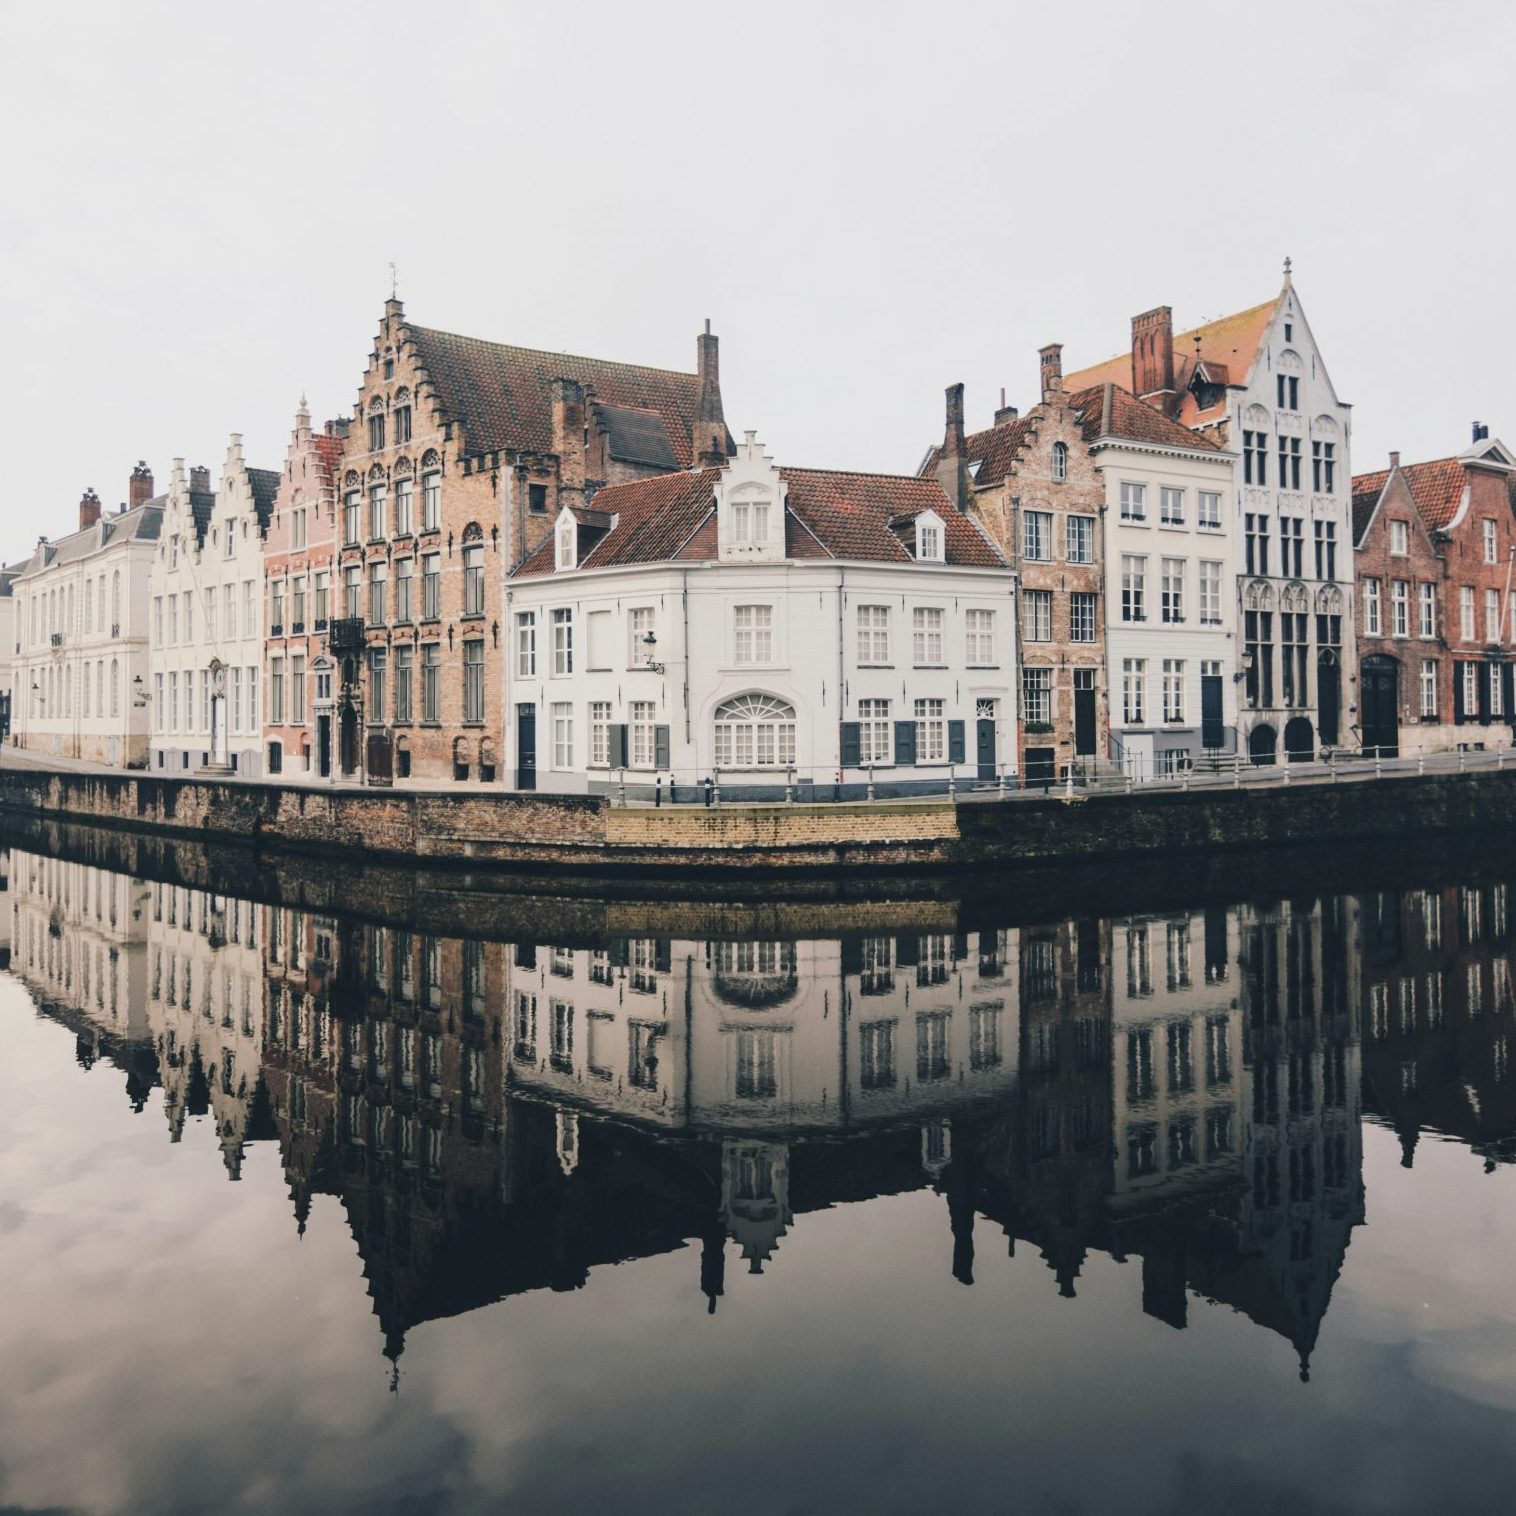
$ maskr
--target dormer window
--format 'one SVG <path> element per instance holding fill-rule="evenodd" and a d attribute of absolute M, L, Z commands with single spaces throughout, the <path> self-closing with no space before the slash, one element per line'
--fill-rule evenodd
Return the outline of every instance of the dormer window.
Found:
<path fill-rule="evenodd" d="M 740 543 L 766 543 L 769 537 L 770 502 L 766 496 L 733 500 L 732 515 L 735 542 Z"/>
<path fill-rule="evenodd" d="M 1056 481 L 1063 481 L 1067 479 L 1068 450 L 1066 444 L 1060 441 L 1055 443 L 1052 449 L 1052 478 Z"/>
<path fill-rule="evenodd" d="M 556 538 L 556 569 L 561 570 L 570 570 L 576 567 L 576 543 L 575 522 L 571 515 L 565 514 L 558 524 Z"/>
<path fill-rule="evenodd" d="M 917 518 L 915 533 L 915 557 L 919 562 L 944 562 L 944 527 L 942 519 L 929 510 Z"/>

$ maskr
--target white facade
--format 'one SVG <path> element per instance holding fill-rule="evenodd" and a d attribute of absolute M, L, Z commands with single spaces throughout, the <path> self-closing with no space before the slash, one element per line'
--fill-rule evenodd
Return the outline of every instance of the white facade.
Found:
<path fill-rule="evenodd" d="M 150 697 L 152 714 L 151 769 L 181 774 L 204 767 L 256 776 L 262 769 L 261 674 L 264 652 L 262 543 L 278 474 L 246 467 L 239 435 L 232 436 L 218 492 L 211 494 L 204 470 L 185 471 L 182 460 L 176 460 L 164 508 L 163 530 L 150 578 Z"/>
<path fill-rule="evenodd" d="M 41 542 L 32 557 L 21 565 L 12 589 L 15 604 L 12 739 L 18 746 L 48 754 L 139 768 L 147 759 L 148 583 L 161 523 L 161 501 L 146 500 L 116 515 L 99 518 L 56 543 Z M 100 503 L 90 494 L 85 501 L 97 513 Z"/>
<path fill-rule="evenodd" d="M 1236 522 L 1231 453 L 1178 449 L 1120 439 L 1100 439 L 1091 448 L 1105 478 L 1106 640 L 1112 757 L 1137 780 L 1174 774 L 1203 761 L 1209 751 L 1230 754 L 1236 750 L 1237 685 Z M 1208 701 L 1213 722 L 1208 733 L 1203 722 Z"/>
<path fill-rule="evenodd" d="M 821 477 L 776 469 L 751 435 L 715 480 L 715 557 L 578 567 L 583 525 L 614 533 L 613 517 L 565 509 L 557 522 L 553 572 L 514 577 L 508 587 L 507 763 L 518 784 L 562 791 L 675 788 L 684 799 L 707 781 L 748 796 L 864 793 L 869 782 L 894 792 L 934 789 L 1015 772 L 1014 577 L 1008 568 L 944 562 L 944 523 L 933 509 L 918 513 L 902 531 L 918 546 L 917 557 L 882 562 L 836 556 L 788 519 L 793 482 Z M 786 528 L 803 537 L 812 556 L 787 556 Z M 611 503 L 647 486 L 628 484 L 595 497 Z"/>

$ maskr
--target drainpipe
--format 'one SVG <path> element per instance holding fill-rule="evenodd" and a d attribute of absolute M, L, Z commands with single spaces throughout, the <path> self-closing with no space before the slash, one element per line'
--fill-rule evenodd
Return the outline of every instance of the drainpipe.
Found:
<path fill-rule="evenodd" d="M 840 780 L 842 776 L 842 762 L 840 726 L 844 712 L 844 612 L 845 568 L 839 567 L 837 589 L 837 711 L 833 726 L 838 739 L 836 771 Z M 840 799 L 841 786 L 839 782 L 838 795 Z"/>
<path fill-rule="evenodd" d="M 683 674 L 682 680 L 686 749 L 692 745 L 692 722 L 690 704 L 689 611 L 688 596 L 688 568 L 681 570 L 682 645 L 681 651 Z"/>

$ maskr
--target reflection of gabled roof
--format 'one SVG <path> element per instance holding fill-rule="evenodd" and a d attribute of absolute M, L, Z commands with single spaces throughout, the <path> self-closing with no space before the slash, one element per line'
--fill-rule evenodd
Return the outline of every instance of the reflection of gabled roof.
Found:
<path fill-rule="evenodd" d="M 694 461 L 692 437 L 700 400 L 700 375 L 511 346 L 410 325 L 418 360 L 433 383 L 444 418 L 465 424 L 469 451 L 493 451 L 509 447 L 547 452 L 553 448 L 551 383 L 558 378 L 576 381 L 585 387 L 587 401 L 604 410 L 649 412 L 660 420 L 673 467 L 688 468 Z M 612 434 L 635 452 L 655 447 L 652 425 L 619 415 L 610 418 Z"/>
<path fill-rule="evenodd" d="M 899 476 L 784 468 L 778 470 L 787 487 L 786 550 L 787 558 L 828 558 L 903 563 L 915 562 L 901 531 L 925 511 L 934 510 L 944 521 L 945 562 L 950 565 L 1000 567 L 1004 560 L 975 523 L 954 509 L 935 480 Z M 716 560 L 715 492 L 722 470 L 708 468 L 603 488 L 594 497 L 595 510 L 615 519 L 613 528 L 579 559 L 579 570 L 622 565 Z M 514 573 L 527 577 L 554 572 L 554 546 L 549 538 Z"/>

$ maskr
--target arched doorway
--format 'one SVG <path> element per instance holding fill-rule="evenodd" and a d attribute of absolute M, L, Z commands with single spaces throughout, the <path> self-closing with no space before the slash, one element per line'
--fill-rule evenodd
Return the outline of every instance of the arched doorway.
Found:
<path fill-rule="evenodd" d="M 1380 655 L 1366 657 L 1361 663 L 1361 713 L 1362 745 L 1365 752 L 1382 757 L 1398 757 L 1399 664 L 1396 659 Z"/>
<path fill-rule="evenodd" d="M 1248 741 L 1249 760 L 1256 765 L 1271 765 L 1276 762 L 1277 735 L 1274 728 L 1265 722 L 1254 726 L 1249 732 Z"/>
<path fill-rule="evenodd" d="M 1318 728 L 1323 746 L 1335 746 L 1339 741 L 1341 698 L 1340 662 L 1336 653 L 1330 649 L 1325 649 L 1319 654 L 1317 683 L 1318 695 Z"/>
<path fill-rule="evenodd" d="M 210 733 L 211 737 L 210 758 L 212 765 L 223 766 L 227 764 L 228 740 L 226 701 L 226 667 L 218 660 L 213 660 L 209 669 L 210 691 Z"/>
<path fill-rule="evenodd" d="M 1314 730 L 1309 719 L 1302 717 L 1293 717 L 1284 726 L 1284 749 L 1287 762 L 1310 762 L 1314 756 Z"/>

